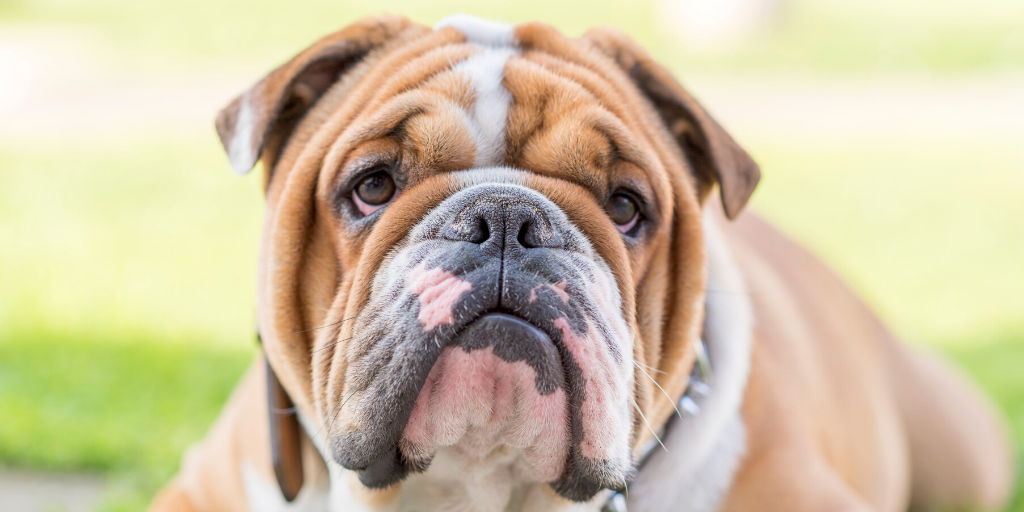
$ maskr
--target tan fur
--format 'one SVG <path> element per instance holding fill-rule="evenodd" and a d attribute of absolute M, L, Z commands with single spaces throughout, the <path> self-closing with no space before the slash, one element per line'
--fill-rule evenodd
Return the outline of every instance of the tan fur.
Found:
<path fill-rule="evenodd" d="M 897 343 L 878 320 L 824 265 L 749 213 L 730 225 L 722 223 L 746 279 L 755 310 L 755 348 L 743 415 L 748 428 L 749 453 L 723 510 L 748 510 L 772 502 L 786 505 L 768 509 L 905 511 L 910 497 L 919 510 L 940 506 L 994 509 L 1007 500 L 1013 468 L 1005 432 L 984 399 L 945 370 Z M 921 463 L 926 461 L 943 465 L 926 470 Z"/>
<path fill-rule="evenodd" d="M 259 323 L 267 358 L 301 412 L 327 431 L 356 421 L 341 404 L 359 394 L 346 369 L 354 354 L 366 348 L 353 341 L 352 322 L 368 299 L 373 278 L 384 256 L 426 212 L 458 189 L 449 172 L 473 166 L 474 145 L 459 111 L 474 101 L 467 83 L 451 72 L 452 65 L 477 51 L 457 29 L 433 31 L 396 17 L 365 20 L 323 40 L 277 70 L 225 109 L 217 123 L 226 147 L 235 136 L 238 114 L 249 100 L 259 115 L 252 146 L 267 166 L 267 210 L 259 269 Z M 1011 474 L 1005 437 L 991 411 L 942 368 L 897 345 L 876 318 L 825 267 L 749 213 L 732 222 L 718 220 L 747 282 L 755 312 L 755 346 L 743 409 L 748 450 L 723 505 L 725 510 L 903 510 L 909 503 L 995 506 L 1006 498 Z M 529 24 L 515 30 L 521 53 L 507 61 L 503 84 L 513 97 L 506 127 L 506 164 L 531 171 L 526 183 L 563 209 L 617 276 L 625 317 L 636 340 L 634 359 L 655 369 L 656 383 L 674 398 L 684 393 L 701 327 L 705 284 L 701 208 L 723 208 L 730 219 L 737 216 L 760 176 L 757 166 L 711 117 L 659 66 L 623 35 L 603 28 L 578 39 L 566 38 L 547 25 Z M 153 511 L 247 509 L 237 466 L 243 458 L 271 478 L 262 365 L 251 369 L 204 442 L 187 455 L 180 476 L 153 502 Z M 355 230 L 338 211 L 337 187 L 369 161 L 399 161 L 404 175 L 401 192 L 368 230 Z M 628 247 L 603 212 L 603 203 L 624 183 L 647 193 L 654 205 L 650 226 L 640 243 Z M 653 425 L 665 424 L 674 407 L 649 378 L 637 376 L 634 393 L 641 410 Z M 364 503 L 387 504 L 401 494 L 400 484 L 384 492 L 369 492 L 353 482 Z M 307 482 L 325 469 L 308 440 L 304 438 Z M 339 82 L 326 83 L 313 65 L 327 59 Z M 633 429 L 636 446 L 651 435 L 637 418 Z M 708 199 L 717 186 L 723 199 Z"/>
<path fill-rule="evenodd" d="M 179 475 L 154 499 L 149 510 L 191 512 L 220 511 L 243 512 L 249 510 L 244 493 L 244 486 L 239 469 L 244 462 L 257 470 L 265 480 L 275 481 L 270 459 L 265 365 L 261 356 L 249 369 L 204 440 L 189 449 L 184 458 Z M 303 470 L 306 482 L 316 482 L 322 478 L 326 470 L 321 459 L 307 437 L 302 436 Z"/>

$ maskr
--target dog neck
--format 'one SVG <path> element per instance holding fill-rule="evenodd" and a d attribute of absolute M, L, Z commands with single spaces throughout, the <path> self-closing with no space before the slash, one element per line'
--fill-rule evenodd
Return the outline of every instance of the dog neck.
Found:
<path fill-rule="evenodd" d="M 680 402 L 681 417 L 670 421 L 659 433 L 663 447 L 656 444 L 638 454 L 641 465 L 625 500 L 610 491 L 600 493 L 587 503 L 572 503 L 558 496 L 545 485 L 533 479 L 521 453 L 490 434 L 469 434 L 456 445 L 439 449 L 428 469 L 405 479 L 397 492 L 374 493 L 364 490 L 352 472 L 343 468 L 321 451 L 326 445 L 325 434 L 302 414 L 298 415 L 306 433 L 321 452 L 330 477 L 307 483 L 291 503 L 256 480 L 256 472 L 242 468 L 252 510 L 291 512 L 319 510 L 369 512 L 401 512 L 414 510 L 495 511 L 516 510 L 582 512 L 641 510 L 682 510 L 702 512 L 715 510 L 731 483 L 736 468 L 745 450 L 745 429 L 739 411 L 749 369 L 752 325 L 751 306 L 741 277 L 712 214 L 704 215 L 705 242 L 708 254 L 708 278 L 702 346 L 714 367 L 713 374 L 705 369 L 702 384 L 709 384 L 711 392 L 687 392 Z"/>
<path fill-rule="evenodd" d="M 666 449 L 655 451 L 630 486 L 630 510 L 708 512 L 715 510 L 732 483 L 734 474 L 746 449 L 746 430 L 740 413 L 750 365 L 753 321 L 752 307 L 742 277 L 719 228 L 720 216 L 711 212 L 710 205 L 704 217 L 704 236 L 708 259 L 708 274 L 703 333 L 715 375 L 710 379 L 711 393 L 705 397 L 695 397 L 701 411 L 698 416 L 682 421 L 671 422 L 663 439 Z"/>

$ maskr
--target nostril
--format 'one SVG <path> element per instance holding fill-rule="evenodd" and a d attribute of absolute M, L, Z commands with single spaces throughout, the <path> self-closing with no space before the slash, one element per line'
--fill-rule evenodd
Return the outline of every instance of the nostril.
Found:
<path fill-rule="evenodd" d="M 492 236 L 492 232 L 491 228 L 492 222 L 487 215 L 477 211 L 478 212 L 466 212 L 455 219 L 449 224 L 443 230 L 440 234 L 441 238 L 452 241 L 465 242 L 476 244 L 485 244 Z"/>
<path fill-rule="evenodd" d="M 539 206 L 528 203 L 512 201 L 500 196 L 485 196 L 466 205 L 448 221 L 438 234 L 441 239 L 489 246 L 494 245 L 501 251 L 514 247 L 528 249 L 561 247 L 563 242 L 560 234 L 552 225 L 547 213 Z"/>
<path fill-rule="evenodd" d="M 540 248 L 550 248 L 559 247 L 562 243 L 561 237 L 550 225 L 545 218 L 530 217 L 522 220 L 516 236 L 516 240 L 519 246 L 527 249 Z"/>
<path fill-rule="evenodd" d="M 520 245 L 525 248 L 532 248 L 532 241 L 528 239 L 529 232 L 532 225 L 532 221 L 525 221 L 521 226 L 517 235 L 517 240 Z"/>
<path fill-rule="evenodd" d="M 488 223 L 485 218 L 479 216 L 478 221 L 478 228 L 476 231 L 475 235 L 471 241 L 473 243 L 481 244 L 486 241 L 490 238 L 490 231 Z"/>

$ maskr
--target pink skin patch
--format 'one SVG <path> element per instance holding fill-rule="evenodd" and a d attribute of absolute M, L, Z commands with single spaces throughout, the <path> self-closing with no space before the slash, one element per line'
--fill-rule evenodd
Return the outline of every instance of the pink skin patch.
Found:
<path fill-rule="evenodd" d="M 462 294 L 472 289 L 472 284 L 455 276 L 451 273 L 440 268 L 434 268 L 428 271 L 423 271 L 420 265 L 412 270 L 410 277 L 410 291 L 418 296 L 420 306 L 418 318 L 424 330 L 428 332 L 443 324 L 450 325 L 454 323 L 453 306 Z"/>
<path fill-rule="evenodd" d="M 457 347 L 449 347 L 444 350 L 431 370 L 413 408 L 403 434 L 403 442 L 412 444 L 417 451 L 429 451 L 442 446 L 454 446 L 467 438 L 470 443 L 492 443 L 498 437 L 511 446 L 521 449 L 527 462 L 541 482 L 555 480 L 563 472 L 569 440 L 566 393 L 561 388 L 548 395 L 540 395 L 535 386 L 536 372 L 524 361 L 509 363 L 496 356 L 490 347 L 469 352 Z"/>
<path fill-rule="evenodd" d="M 570 297 L 566 290 L 567 285 L 567 281 L 563 279 L 554 285 L 550 284 L 545 284 L 539 285 L 530 290 L 529 303 L 535 303 L 537 300 L 537 290 L 542 287 L 546 287 L 556 294 L 564 303 L 569 303 Z"/>
<path fill-rule="evenodd" d="M 583 439 L 580 446 L 581 454 L 586 457 L 595 460 L 611 459 L 623 442 L 620 422 L 615 420 L 615 408 L 627 400 L 621 385 L 618 385 L 620 372 L 616 369 L 616 365 L 609 352 L 604 348 L 602 339 L 588 321 L 588 333 L 584 336 L 579 335 L 573 331 L 567 318 L 561 316 L 552 323 L 561 331 L 563 342 L 572 355 L 582 374 L 585 396 L 582 406 Z"/>

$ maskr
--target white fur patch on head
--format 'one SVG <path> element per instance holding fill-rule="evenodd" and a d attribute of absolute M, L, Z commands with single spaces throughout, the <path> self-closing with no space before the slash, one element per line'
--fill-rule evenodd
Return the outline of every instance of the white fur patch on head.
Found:
<path fill-rule="evenodd" d="M 505 157 L 505 134 L 508 110 L 512 100 L 511 94 L 502 84 L 505 66 L 509 58 L 518 53 L 518 49 L 507 47 L 498 47 L 482 46 L 479 52 L 453 66 L 453 70 L 466 76 L 474 92 L 474 104 L 467 113 L 467 123 L 476 144 L 475 167 L 484 167 L 500 165 Z"/>
<path fill-rule="evenodd" d="M 473 107 L 467 112 L 467 123 L 476 143 L 475 167 L 485 167 L 501 164 L 505 155 L 505 132 L 508 110 L 512 100 L 510 93 L 502 84 L 505 65 L 509 59 L 520 52 L 514 36 L 514 26 L 481 19 L 471 15 L 459 14 L 445 18 L 435 26 L 435 30 L 454 28 L 465 34 L 468 42 L 477 48 L 478 52 L 454 66 L 453 70 L 466 76 L 475 94 Z"/>
<path fill-rule="evenodd" d="M 435 25 L 435 31 L 450 27 L 458 30 L 464 33 L 470 43 L 491 46 L 512 46 L 516 44 L 514 37 L 514 26 L 509 24 L 486 20 L 468 14 L 456 14 L 443 19 Z"/>
<path fill-rule="evenodd" d="M 239 109 L 228 150 L 229 161 L 234 173 L 240 176 L 248 174 L 256 164 L 257 152 L 253 147 L 253 134 L 255 119 L 248 94 L 240 102 Z"/>

